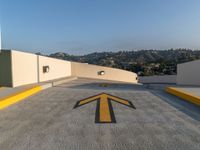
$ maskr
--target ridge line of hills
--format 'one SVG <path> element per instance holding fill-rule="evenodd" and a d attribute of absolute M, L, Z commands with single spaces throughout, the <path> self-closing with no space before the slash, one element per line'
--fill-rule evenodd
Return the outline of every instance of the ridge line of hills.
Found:
<path fill-rule="evenodd" d="M 66 60 L 92 64 L 110 67 L 122 69 L 134 72 L 141 76 L 160 75 L 172 75 L 176 74 L 177 68 L 177 64 L 195 60 L 200 59 L 200 51 L 198 50 L 182 49 L 171 49 L 167 50 L 149 50 L 129 51 L 107 52 L 95 52 L 90 54 L 78 56 L 70 55 L 66 53 L 60 52 L 54 53 L 49 55 L 49 57 L 51 57 Z"/>

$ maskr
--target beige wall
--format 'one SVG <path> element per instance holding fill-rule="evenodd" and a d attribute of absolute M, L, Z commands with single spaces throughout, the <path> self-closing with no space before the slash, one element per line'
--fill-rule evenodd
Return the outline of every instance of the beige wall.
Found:
<path fill-rule="evenodd" d="M 177 83 L 176 82 L 177 75 L 164 75 L 160 76 L 151 76 L 139 77 L 139 82 L 142 83 L 146 84 L 145 83 L 147 84 L 150 83 L 154 84 L 152 83 L 169 83 L 167 84 L 171 83 L 169 84 L 173 83 Z"/>
<path fill-rule="evenodd" d="M 66 77 L 71 76 L 71 62 L 42 56 L 37 56 L 39 55 L 29 53 L 12 50 L 3 50 L 0 54 L 0 86 L 10 86 L 15 87 L 23 85 L 31 84 L 50 80 L 62 78 Z M 49 66 L 50 69 L 48 73 L 43 73 L 43 66 Z"/>
<path fill-rule="evenodd" d="M 74 76 L 86 78 L 103 79 L 108 80 L 119 81 L 133 83 L 137 83 L 136 77 L 137 79 L 137 74 L 136 74 L 132 72 L 127 71 L 119 69 L 112 68 L 99 66 L 95 65 L 80 63 L 72 62 L 72 75 Z M 100 71 L 105 71 L 105 75 L 98 75 L 99 70 Z"/>
<path fill-rule="evenodd" d="M 0 86 L 12 86 L 12 77 L 11 62 L 11 52 L 9 51 L 2 50 L 0 53 Z"/>
<path fill-rule="evenodd" d="M 177 66 L 177 84 L 182 85 L 196 85 L 200 86 L 200 60 L 196 60 L 198 61 L 192 61 L 187 63 L 179 64 Z"/>
<path fill-rule="evenodd" d="M 12 50 L 4 51 L 0 54 L 0 86 L 11 86 L 15 87 L 30 84 L 52 80 L 72 76 L 87 78 L 100 79 L 126 82 L 133 83 L 137 83 L 137 74 L 128 71 L 100 66 L 87 64 L 72 62 L 51 58 L 29 53 Z M 43 66 L 49 66 L 49 72 L 45 73 L 43 71 Z M 105 71 L 105 75 L 98 75 L 98 71 Z"/>
<path fill-rule="evenodd" d="M 71 76 L 71 62 L 57 59 L 41 56 L 39 56 L 39 81 L 41 82 L 55 79 Z M 43 66 L 49 66 L 49 72 L 47 73 L 43 73 Z"/>
<path fill-rule="evenodd" d="M 11 52 L 12 56 L 12 71 L 13 87 L 29 84 L 36 83 L 38 82 L 37 73 L 37 55 L 29 53 L 21 52 L 12 50 Z"/>

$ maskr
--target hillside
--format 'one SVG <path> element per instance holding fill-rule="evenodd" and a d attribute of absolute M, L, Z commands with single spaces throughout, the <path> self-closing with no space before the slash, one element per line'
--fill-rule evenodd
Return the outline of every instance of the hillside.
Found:
<path fill-rule="evenodd" d="M 154 75 L 158 75 L 169 74 L 169 75 L 176 74 L 176 64 L 181 63 L 198 59 L 200 59 L 200 51 L 195 51 L 187 49 L 177 49 L 175 50 L 171 49 L 169 50 L 151 50 L 129 51 L 109 52 L 105 52 L 97 53 L 97 52 L 86 55 L 80 56 L 75 56 L 60 52 L 49 55 L 50 57 L 57 58 L 65 60 L 75 61 L 80 62 L 94 64 L 111 67 L 123 69 L 135 72 L 142 76 Z"/>

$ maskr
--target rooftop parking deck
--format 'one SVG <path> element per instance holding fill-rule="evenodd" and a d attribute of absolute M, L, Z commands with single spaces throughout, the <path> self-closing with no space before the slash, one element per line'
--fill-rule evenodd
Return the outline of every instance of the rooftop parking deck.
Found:
<path fill-rule="evenodd" d="M 171 149 L 184 150 L 200 150 L 200 107 L 197 106 L 168 94 L 161 90 L 154 88 L 152 89 L 145 86 L 133 84 L 126 84 L 118 82 L 113 82 L 97 80 L 83 79 L 78 79 L 65 84 L 54 86 L 26 99 L 26 101 L 22 101 L 0 111 L 0 149 L 6 149 L 34 150 L 38 149 L 43 150 L 67 149 L 100 150 L 124 149 L 131 150 L 161 149 L 167 150 Z M 113 101 L 111 103 L 114 115 L 117 123 L 95 123 L 97 105 L 97 101 L 93 101 L 75 109 L 76 102 L 101 93 L 106 93 L 129 101 L 137 108 L 134 109 Z"/>

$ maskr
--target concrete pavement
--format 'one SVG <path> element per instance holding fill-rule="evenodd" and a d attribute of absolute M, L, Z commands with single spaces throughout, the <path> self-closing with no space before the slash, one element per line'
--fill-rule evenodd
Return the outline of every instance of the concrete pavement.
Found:
<path fill-rule="evenodd" d="M 132 150 L 140 150 L 153 149 L 158 150 L 162 149 L 167 150 L 171 149 L 182 150 L 200 150 L 200 108 L 186 102 L 182 105 L 178 98 L 172 96 L 164 93 L 158 90 L 147 89 L 140 85 L 132 85 L 119 83 L 107 82 L 108 86 L 99 86 L 106 81 L 101 81 L 85 79 L 78 79 L 65 84 L 60 85 L 50 88 L 30 97 L 26 100 L 18 103 L 0 111 L 0 150 L 28 150 L 61 150 L 65 149 L 82 150 L 111 150 L 115 149 Z M 96 101 L 87 104 L 79 108 L 73 109 L 77 101 L 98 94 L 104 92 L 131 101 L 136 108 L 135 110 L 115 102 L 111 102 L 113 107 L 114 112 L 116 119 L 116 123 L 106 124 L 99 124 L 95 123 Z M 187 107 L 194 107 L 194 110 Z"/>

